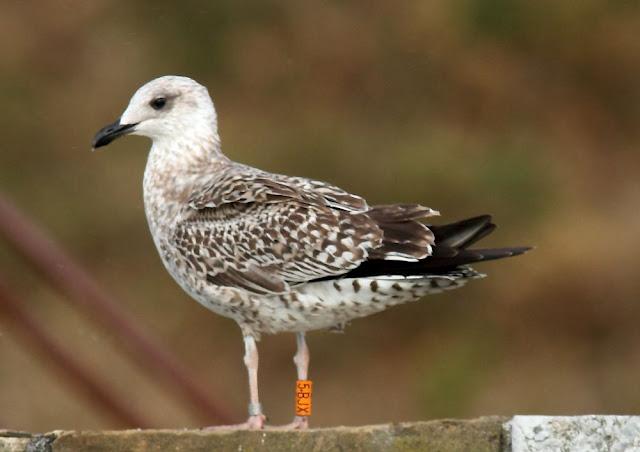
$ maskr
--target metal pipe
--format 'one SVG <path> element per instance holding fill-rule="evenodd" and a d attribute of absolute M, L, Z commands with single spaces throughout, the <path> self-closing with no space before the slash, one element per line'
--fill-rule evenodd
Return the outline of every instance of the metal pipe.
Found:
<path fill-rule="evenodd" d="M 19 253 L 52 285 L 67 296 L 68 300 L 88 313 L 92 320 L 99 323 L 109 332 L 116 332 L 115 336 L 121 341 L 122 348 L 136 362 L 152 375 L 154 379 L 161 377 L 171 386 L 171 392 L 179 392 L 200 415 L 207 424 L 216 421 L 227 424 L 231 421 L 231 417 L 221 403 L 213 398 L 206 390 L 172 355 L 138 324 L 130 320 L 133 316 L 127 313 L 116 300 L 112 297 L 58 245 L 14 206 L 0 192 L 0 232 Z"/>
<path fill-rule="evenodd" d="M 0 277 L 0 318 L 5 318 L 16 331 L 19 337 L 32 348 L 57 371 L 69 380 L 73 388 L 81 392 L 94 405 L 106 411 L 119 426 L 131 428 L 136 427 L 141 428 L 149 426 L 148 422 L 124 403 L 120 402 L 117 395 L 112 391 L 50 336 L 40 322 L 35 319 L 9 291 L 4 281 Z"/>

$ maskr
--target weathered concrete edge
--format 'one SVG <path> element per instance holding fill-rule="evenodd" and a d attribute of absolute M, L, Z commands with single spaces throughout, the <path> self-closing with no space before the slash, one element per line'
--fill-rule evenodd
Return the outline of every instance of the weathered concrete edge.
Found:
<path fill-rule="evenodd" d="M 515 416 L 505 423 L 506 451 L 518 452 L 522 451 L 533 452 L 553 450 L 608 451 L 623 451 L 640 450 L 640 416 L 602 415 L 584 415 L 582 416 Z"/>
<path fill-rule="evenodd" d="M 348 427 L 339 427 L 312 429 L 305 431 L 284 431 L 280 430 L 244 431 L 229 429 L 212 431 L 194 430 L 135 430 L 113 431 L 55 431 L 40 435 L 18 432 L 0 431 L 0 452 L 56 452 L 89 450 L 100 451 L 229 450 L 251 451 L 256 450 L 283 451 L 299 450 L 320 451 L 342 450 L 401 451 L 409 450 L 472 451 L 490 451 L 497 452 L 503 449 L 503 425 L 508 419 L 496 416 L 467 420 L 447 420 Z"/>
<path fill-rule="evenodd" d="M 529 452 L 552 450 L 640 450 L 640 416 L 587 415 L 583 416 L 544 416 L 484 417 L 468 420 L 447 420 L 348 427 L 322 428 L 299 432 L 272 430 L 246 432 L 232 429 L 215 431 L 189 430 L 62 431 L 55 431 L 43 434 L 33 434 L 22 432 L 0 431 L 0 452 L 22 452 L 107 451 L 206 450 L 267 450 L 280 451 L 303 450 L 317 451 L 334 450 L 431 450 Z"/>

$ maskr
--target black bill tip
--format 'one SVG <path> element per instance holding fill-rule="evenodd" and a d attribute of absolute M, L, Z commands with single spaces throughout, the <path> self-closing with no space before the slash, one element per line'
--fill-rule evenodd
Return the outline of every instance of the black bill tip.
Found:
<path fill-rule="evenodd" d="M 121 124 L 119 119 L 113 123 L 106 126 L 97 132 L 92 143 L 92 149 L 94 150 L 100 147 L 107 145 L 117 138 L 130 133 L 137 124 Z"/>

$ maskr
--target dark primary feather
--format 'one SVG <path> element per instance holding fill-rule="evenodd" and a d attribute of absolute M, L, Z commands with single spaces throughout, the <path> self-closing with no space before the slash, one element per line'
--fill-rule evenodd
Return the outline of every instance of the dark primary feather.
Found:
<path fill-rule="evenodd" d="M 394 261 L 379 259 L 369 259 L 363 262 L 356 268 L 340 276 L 343 278 L 370 277 L 388 275 L 415 276 L 433 274 L 445 274 L 459 267 L 477 262 L 499 259 L 519 255 L 528 251 L 531 247 L 511 247 L 488 249 L 468 249 L 467 247 L 473 244 L 493 231 L 497 227 L 492 223 L 489 214 L 471 218 L 454 223 L 436 226 L 429 226 L 435 237 L 435 242 L 432 255 L 415 262 Z M 333 279 L 330 276 L 319 280 Z"/>
<path fill-rule="evenodd" d="M 466 248 L 479 240 L 494 230 L 496 226 L 491 221 L 491 216 L 487 215 L 483 215 L 444 225 L 432 225 L 430 227 L 436 237 L 438 246 L 441 250 L 445 248 Z"/>

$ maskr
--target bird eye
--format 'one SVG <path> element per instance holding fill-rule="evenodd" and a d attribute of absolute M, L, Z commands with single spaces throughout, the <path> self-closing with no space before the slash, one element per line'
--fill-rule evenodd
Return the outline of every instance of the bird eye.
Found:
<path fill-rule="evenodd" d="M 162 97 L 160 97 L 153 99 L 150 103 L 150 105 L 153 109 L 158 110 L 162 109 L 166 104 L 166 98 Z"/>

